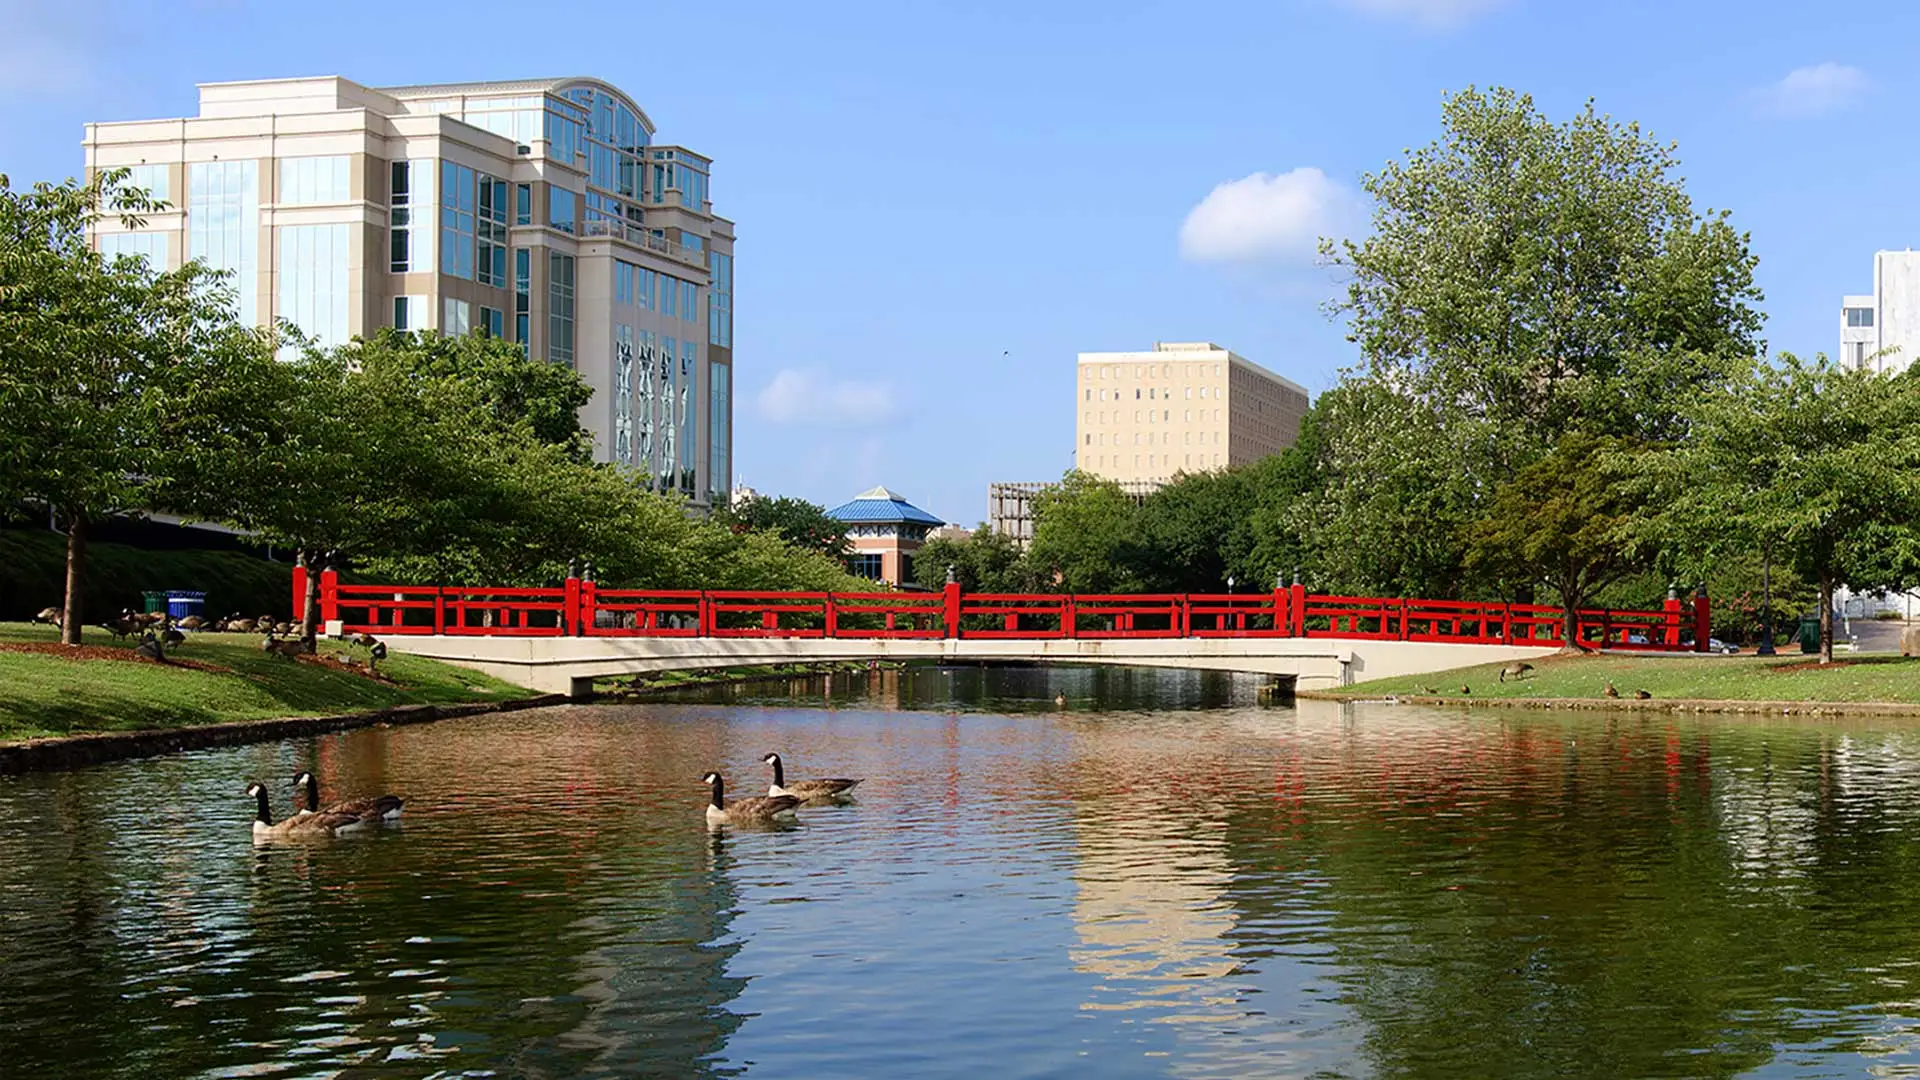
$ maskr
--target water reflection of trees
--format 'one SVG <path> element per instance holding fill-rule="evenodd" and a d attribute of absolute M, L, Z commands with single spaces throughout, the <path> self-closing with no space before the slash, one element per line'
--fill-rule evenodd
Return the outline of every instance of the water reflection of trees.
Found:
<path fill-rule="evenodd" d="M 1381 1071 L 1398 1074 L 1722 1075 L 1771 1061 L 1778 1046 L 1810 1045 L 1875 1053 L 1906 1044 L 1899 1023 L 1862 1023 L 1861 1008 L 1899 1011 L 1914 995 L 1905 977 L 1886 974 L 1910 962 L 1909 932 L 1920 924 L 1920 884 L 1909 871 L 1915 840 L 1911 740 L 1877 738 L 1869 755 L 1828 730 L 1624 720 L 1606 724 L 1525 719 L 1417 732 L 1363 731 L 1305 762 L 1305 790 L 1315 795 L 1308 815 L 1289 796 L 1243 801 L 1230 816 L 1227 845 L 1240 869 L 1241 949 L 1258 958 L 1267 948 L 1266 929 L 1298 922 L 1297 892 L 1272 887 L 1276 866 L 1311 867 L 1322 935 L 1338 957 L 1342 1000 L 1366 1024 L 1365 1051 Z"/>

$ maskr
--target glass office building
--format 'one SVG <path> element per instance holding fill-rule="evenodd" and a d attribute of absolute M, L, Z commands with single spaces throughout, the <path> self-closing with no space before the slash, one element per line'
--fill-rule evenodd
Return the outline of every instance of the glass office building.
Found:
<path fill-rule="evenodd" d="M 335 76 L 201 85 L 196 117 L 88 124 L 84 144 L 88 173 L 125 166 L 135 183 L 170 203 L 134 231 L 104 219 L 94 233 L 99 250 L 172 267 L 196 257 L 227 273 L 240 315 L 264 324 L 286 319 L 323 347 L 390 327 L 446 334 L 480 333 L 513 340 L 532 356 L 573 367 L 596 392 L 581 421 L 594 434 L 596 454 L 702 506 L 726 502 L 732 453 L 733 224 L 712 212 L 710 159 L 682 146 L 660 143 L 652 119 L 619 88 L 588 78 L 370 88 Z"/>

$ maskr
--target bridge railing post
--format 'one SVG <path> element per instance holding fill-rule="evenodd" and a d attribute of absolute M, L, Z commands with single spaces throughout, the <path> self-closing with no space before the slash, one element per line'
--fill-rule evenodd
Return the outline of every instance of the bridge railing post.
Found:
<path fill-rule="evenodd" d="M 290 608 L 292 619 L 296 621 L 304 619 L 308 576 L 308 571 L 305 563 L 304 552 L 297 559 L 292 571 L 292 603 Z"/>
<path fill-rule="evenodd" d="M 712 637 L 716 621 L 710 598 L 702 591 L 697 602 L 697 635 L 703 637 Z"/>
<path fill-rule="evenodd" d="M 1296 579 L 1291 588 L 1289 610 L 1291 624 L 1288 636 L 1297 637 L 1305 637 L 1306 587 Z"/>
<path fill-rule="evenodd" d="M 1695 643 L 1694 647 L 1696 652 L 1706 652 L 1710 650 L 1711 634 L 1711 608 L 1706 586 L 1703 582 L 1696 586 L 1693 606 Z"/>
<path fill-rule="evenodd" d="M 570 636 L 592 635 L 597 624 L 597 583 L 590 578 L 578 582 L 578 602 L 567 609 L 573 613 L 573 624 L 568 631 Z"/>
<path fill-rule="evenodd" d="M 1278 636 L 1289 636 L 1291 627 L 1290 604 L 1290 594 L 1282 579 L 1277 578 L 1272 593 L 1273 612 L 1272 621 L 1273 632 Z"/>
<path fill-rule="evenodd" d="M 338 585 L 338 572 L 329 561 L 323 565 L 320 574 L 320 613 L 322 633 L 327 625 L 339 620 Z"/>
<path fill-rule="evenodd" d="M 956 639 L 961 636 L 961 592 L 959 584 L 950 576 L 944 587 L 944 604 L 945 634 L 947 638 Z"/>
<path fill-rule="evenodd" d="M 576 563 L 571 559 L 567 566 L 567 573 L 563 583 L 563 626 L 565 636 L 575 636 L 579 634 L 580 581 Z"/>
<path fill-rule="evenodd" d="M 834 594 L 828 593 L 823 605 L 824 615 L 824 637 L 830 639 L 837 638 L 837 626 L 838 610 Z M 890 610 L 885 617 L 885 628 L 890 631 L 894 629 L 894 615 Z"/>
<path fill-rule="evenodd" d="M 1677 649 L 1680 643 L 1680 634 L 1682 622 L 1683 603 L 1679 596 L 1677 588 L 1670 587 L 1663 605 L 1665 624 L 1663 631 L 1664 644 L 1671 649 Z"/>

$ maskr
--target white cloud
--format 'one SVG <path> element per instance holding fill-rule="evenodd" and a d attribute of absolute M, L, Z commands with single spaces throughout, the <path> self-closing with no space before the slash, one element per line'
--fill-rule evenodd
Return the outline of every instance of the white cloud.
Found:
<path fill-rule="evenodd" d="M 829 380 L 813 372 L 790 368 L 779 371 L 755 399 L 760 416 L 772 423 L 798 425 L 830 425 L 846 423 L 874 423 L 890 420 L 898 410 L 893 389 L 884 383 L 858 380 Z"/>
<path fill-rule="evenodd" d="M 1339 0 L 1346 7 L 1377 19 L 1406 22 L 1437 29 L 1453 27 L 1508 5 L 1512 0 Z"/>
<path fill-rule="evenodd" d="M 1218 262 L 1312 260 L 1321 236 L 1339 237 L 1356 222 L 1361 204 L 1357 196 L 1315 167 L 1301 167 L 1279 175 L 1259 173 L 1219 184 L 1189 212 L 1179 232 L 1180 252 L 1189 260 Z"/>
<path fill-rule="evenodd" d="M 1861 69 L 1829 61 L 1795 69 L 1778 81 L 1757 92 L 1760 102 L 1769 111 L 1781 116 L 1806 117 L 1823 114 L 1844 106 L 1859 98 L 1869 87 L 1869 79 Z"/>

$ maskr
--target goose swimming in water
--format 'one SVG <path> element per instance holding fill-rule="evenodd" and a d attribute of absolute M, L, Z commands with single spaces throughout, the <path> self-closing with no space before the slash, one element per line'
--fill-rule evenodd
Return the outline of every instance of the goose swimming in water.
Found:
<path fill-rule="evenodd" d="M 769 789 L 769 796 L 791 796 L 804 800 L 830 799 L 848 794 L 862 779 L 828 778 L 795 781 L 791 786 L 785 783 L 783 763 L 779 753 L 769 753 L 763 759 L 763 763 L 770 765 L 773 771 L 773 782 Z"/>
<path fill-rule="evenodd" d="M 333 836 L 364 826 L 367 820 L 355 815 L 326 812 L 297 814 L 277 823 L 272 820 L 266 788 L 258 782 L 252 782 L 245 793 L 257 800 L 257 810 L 252 829 L 255 840 Z"/>
<path fill-rule="evenodd" d="M 296 798 L 303 790 L 306 797 L 306 808 L 298 812 L 304 814 L 321 813 L 348 814 L 375 821 L 390 821 L 400 818 L 404 800 L 396 795 L 388 794 L 352 800 L 337 801 L 324 807 L 320 805 L 317 781 L 311 771 L 301 771 L 294 779 Z"/>
<path fill-rule="evenodd" d="M 792 819 L 802 800 L 790 795 L 740 798 L 728 804 L 724 798 L 724 780 L 718 772 L 709 772 L 701 780 L 711 788 L 711 800 L 705 811 L 708 823 L 770 823 L 775 821 Z"/>

